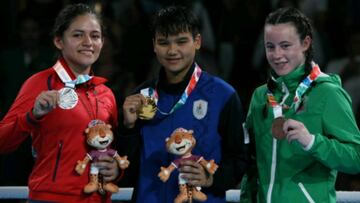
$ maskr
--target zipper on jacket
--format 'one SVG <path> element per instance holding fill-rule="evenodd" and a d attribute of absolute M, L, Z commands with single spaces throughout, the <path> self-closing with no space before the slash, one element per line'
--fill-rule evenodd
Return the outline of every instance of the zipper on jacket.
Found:
<path fill-rule="evenodd" d="M 58 146 L 58 151 L 56 159 L 55 167 L 52 179 L 53 182 L 55 182 L 57 173 L 57 168 L 58 170 L 59 163 L 61 156 L 62 149 L 63 145 L 63 140 L 60 140 Z"/>
<path fill-rule="evenodd" d="M 277 141 L 274 137 L 273 139 L 272 157 L 271 172 L 270 177 L 270 181 L 267 193 L 267 199 L 266 201 L 267 203 L 271 203 L 272 192 L 275 178 L 276 167 L 277 155 Z"/>
<path fill-rule="evenodd" d="M 299 181 L 298 185 L 309 202 L 310 203 L 315 203 L 315 202 L 307 191 L 303 184 L 300 182 Z"/>

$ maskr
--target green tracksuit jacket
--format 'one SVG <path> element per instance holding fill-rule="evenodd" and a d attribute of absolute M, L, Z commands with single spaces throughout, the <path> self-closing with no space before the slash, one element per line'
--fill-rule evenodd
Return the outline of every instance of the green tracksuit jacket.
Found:
<path fill-rule="evenodd" d="M 307 151 L 296 141 L 290 143 L 286 140 L 277 140 L 272 137 L 271 126 L 273 119 L 273 112 L 267 101 L 267 85 L 259 86 L 253 93 L 246 124 L 251 139 L 254 143 L 256 150 L 256 161 L 258 173 L 257 194 L 258 202 L 289 203 L 304 203 L 308 202 L 329 203 L 336 202 L 336 192 L 334 188 L 337 172 L 360 173 L 360 133 L 355 121 L 351 106 L 351 100 L 349 96 L 341 87 L 340 79 L 336 74 L 324 77 L 319 77 L 305 93 L 303 97 L 303 101 L 298 110 L 283 110 L 284 116 L 302 122 L 315 139 L 311 148 Z M 272 91 L 277 101 L 281 100 L 282 92 L 279 84 L 284 83 L 291 93 L 285 103 L 290 106 L 293 100 L 296 88 L 301 81 L 305 72 L 304 67 L 299 67 L 287 75 L 276 78 L 276 87 Z"/>

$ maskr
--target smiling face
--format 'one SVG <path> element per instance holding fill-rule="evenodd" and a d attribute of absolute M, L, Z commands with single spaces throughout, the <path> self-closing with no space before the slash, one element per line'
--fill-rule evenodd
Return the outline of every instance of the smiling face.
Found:
<path fill-rule="evenodd" d="M 200 49 L 201 45 L 201 37 L 199 33 L 194 38 L 190 32 L 182 32 L 176 35 L 168 35 L 167 37 L 156 32 L 155 38 L 153 42 L 155 52 L 158 60 L 162 66 L 164 66 L 167 77 L 170 83 L 176 83 L 181 81 L 186 74 L 189 69 L 194 61 L 196 50 Z"/>
<path fill-rule="evenodd" d="M 294 25 L 290 23 L 283 23 L 274 25 L 268 24 L 265 27 L 264 40 L 265 44 L 266 56 L 268 61 L 270 65 L 277 75 L 281 76 L 286 75 L 292 71 L 300 65 L 305 63 L 305 52 L 309 47 L 311 43 L 311 38 L 307 35 L 303 41 L 301 41 L 296 29 Z"/>
<path fill-rule="evenodd" d="M 94 126 L 87 129 L 86 129 L 85 133 L 87 134 L 87 143 L 91 146 L 97 149 L 105 149 L 110 145 L 113 140 L 113 134 L 111 130 L 111 126 L 110 125 L 102 124 L 98 124 Z"/>
<path fill-rule="evenodd" d="M 192 134 L 194 132 L 192 131 L 185 131 L 187 132 L 181 131 L 175 131 L 171 136 L 171 137 L 166 140 L 166 146 L 168 151 L 173 154 L 183 156 L 181 155 L 186 155 L 191 154 L 191 150 L 192 150 L 196 143 L 195 139 Z"/>
<path fill-rule="evenodd" d="M 91 66 L 98 58 L 103 45 L 103 39 L 100 25 L 97 18 L 91 14 L 85 14 L 76 17 L 65 31 L 62 37 L 58 36 L 54 37 L 54 43 L 57 48 L 61 51 L 62 55 L 70 68 L 74 71 L 75 75 L 82 74 L 88 74 Z"/>

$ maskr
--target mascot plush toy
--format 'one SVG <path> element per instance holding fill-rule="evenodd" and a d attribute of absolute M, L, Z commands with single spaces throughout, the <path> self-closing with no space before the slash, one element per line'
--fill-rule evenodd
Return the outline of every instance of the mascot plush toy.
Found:
<path fill-rule="evenodd" d="M 90 181 L 84 188 L 84 192 L 88 194 L 97 191 L 104 195 L 106 191 L 113 193 L 118 192 L 119 190 L 118 186 L 110 182 L 104 182 L 99 174 L 99 168 L 94 165 L 94 164 L 100 156 L 108 155 L 114 158 L 117 162 L 120 168 L 123 169 L 127 168 L 129 165 L 129 161 L 127 160 L 127 156 L 122 157 L 118 155 L 116 150 L 108 148 L 113 140 L 113 134 L 111 130 L 111 125 L 107 124 L 99 120 L 95 120 L 90 123 L 88 127 L 85 131 L 87 140 L 87 144 L 95 149 L 86 154 L 85 158 L 81 162 L 81 160 L 78 161 L 75 169 L 78 174 L 82 175 L 88 163 L 91 161 L 90 176 Z"/>
<path fill-rule="evenodd" d="M 179 158 L 175 160 L 167 167 L 161 167 L 161 171 L 159 172 L 158 176 L 163 182 L 167 181 L 170 175 L 175 168 L 179 168 L 181 166 L 181 162 L 187 160 L 192 160 L 197 162 L 201 164 L 206 170 L 209 174 L 214 174 L 218 167 L 214 160 L 206 161 L 202 156 L 192 155 L 192 149 L 195 147 L 196 141 L 193 135 L 193 130 L 187 130 L 183 128 L 179 128 L 174 131 L 170 137 L 166 139 L 166 147 L 168 152 L 179 156 Z M 185 180 L 181 178 L 181 174 L 179 174 L 179 190 L 180 192 L 174 201 L 174 203 L 192 202 L 192 200 L 201 201 L 206 201 L 207 197 L 204 193 L 200 191 L 201 187 L 195 187 L 187 184 Z"/>

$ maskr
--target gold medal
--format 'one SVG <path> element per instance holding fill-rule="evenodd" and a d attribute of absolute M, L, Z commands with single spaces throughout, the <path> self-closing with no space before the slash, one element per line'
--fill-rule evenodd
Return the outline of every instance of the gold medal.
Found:
<path fill-rule="evenodd" d="M 283 126 L 286 120 L 284 117 L 279 117 L 275 119 L 274 119 L 272 123 L 272 133 L 273 137 L 280 140 L 285 138 L 286 136 L 285 132 L 283 130 Z"/>
<path fill-rule="evenodd" d="M 150 120 L 155 116 L 157 109 L 157 107 L 154 99 L 150 97 L 146 97 L 147 103 L 147 105 L 144 105 L 139 109 L 138 114 L 139 118 L 143 120 Z"/>

